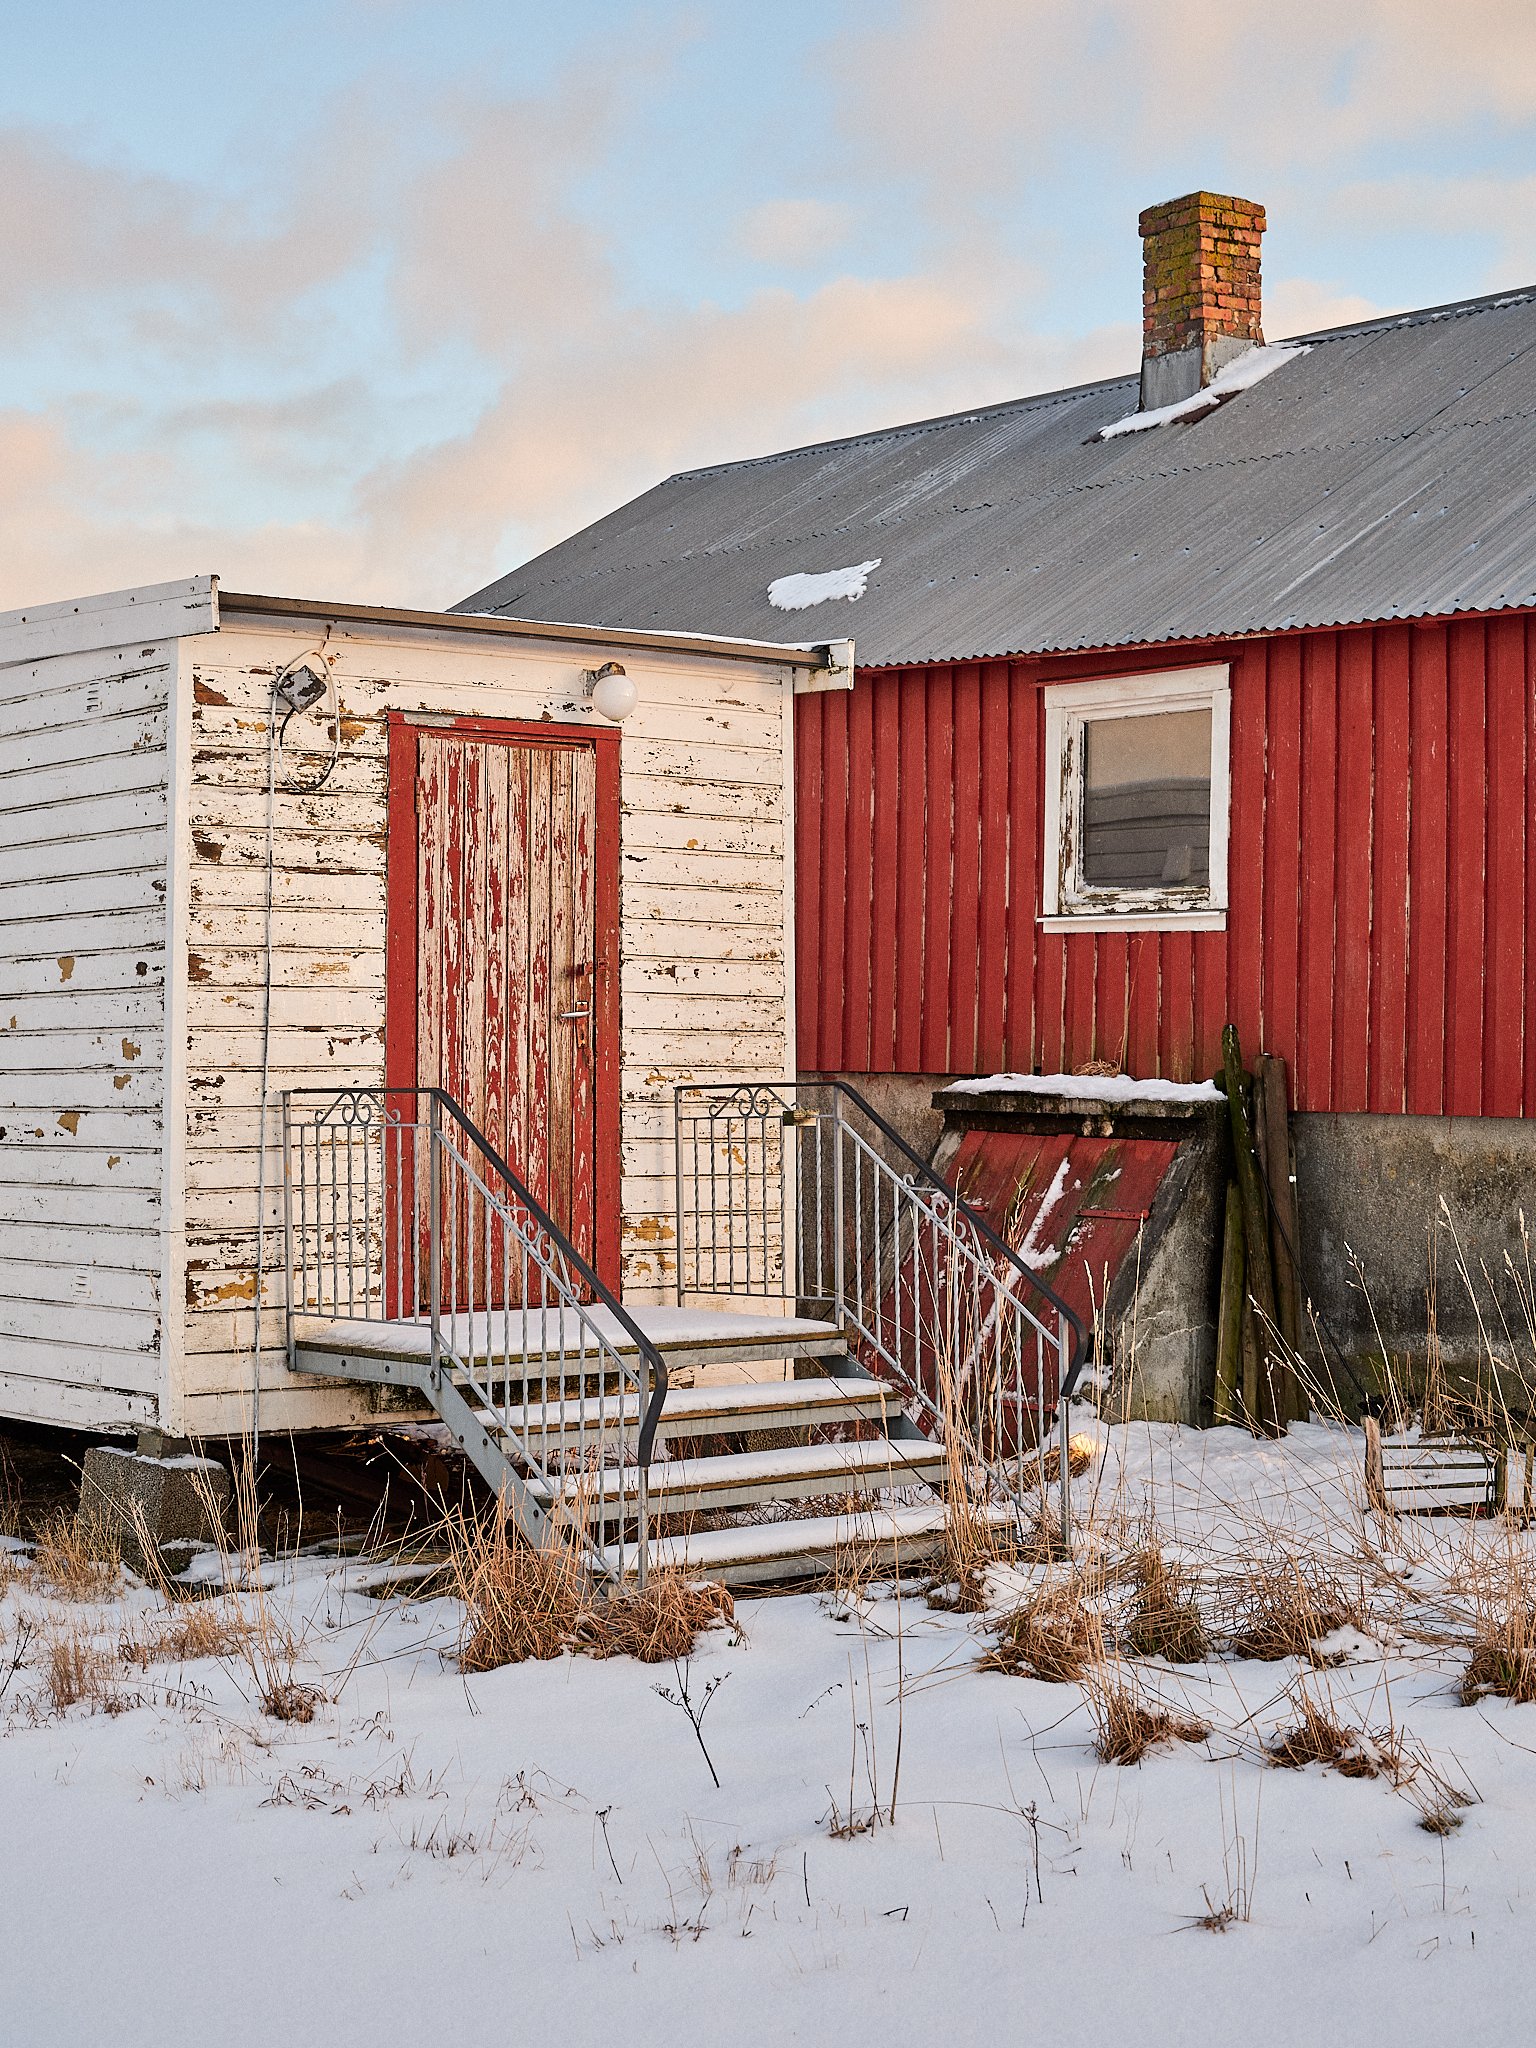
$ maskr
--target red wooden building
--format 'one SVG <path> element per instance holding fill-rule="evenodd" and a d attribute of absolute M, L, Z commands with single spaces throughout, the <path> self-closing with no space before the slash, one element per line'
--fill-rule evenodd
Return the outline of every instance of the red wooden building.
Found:
<path fill-rule="evenodd" d="M 1345 1346 L 1423 1348 L 1427 1246 L 1453 1217 L 1469 1266 L 1498 1276 L 1536 1193 L 1536 848 L 1536 290 L 1508 293 L 1263 345 L 1259 286 L 1262 208 L 1198 193 L 1145 213 L 1144 351 L 1140 374 L 676 477 L 468 600 L 462 609 L 779 638 L 856 635 L 854 687 L 802 695 L 797 716 L 798 1061 L 802 1072 L 854 1075 L 930 1138 L 932 1090 L 954 1075 L 1070 1072 L 1096 1060 L 1138 1076 L 1194 1081 L 1217 1069 L 1223 1024 L 1289 1063 L 1307 1284 Z M 1440 1334 L 1452 1353 L 1483 1342 L 1445 1241 L 1439 1295 Z"/>

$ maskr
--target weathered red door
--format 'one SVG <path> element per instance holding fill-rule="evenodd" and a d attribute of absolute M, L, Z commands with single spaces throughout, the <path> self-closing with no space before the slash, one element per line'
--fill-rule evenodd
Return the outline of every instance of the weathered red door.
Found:
<path fill-rule="evenodd" d="M 617 1103 L 617 763 L 598 737 L 461 720 L 449 729 L 397 726 L 391 756 L 389 1067 L 392 1084 L 444 1088 L 580 1251 L 608 1279 L 616 1251 Z M 410 815 L 406 821 L 396 775 L 409 779 Z"/>

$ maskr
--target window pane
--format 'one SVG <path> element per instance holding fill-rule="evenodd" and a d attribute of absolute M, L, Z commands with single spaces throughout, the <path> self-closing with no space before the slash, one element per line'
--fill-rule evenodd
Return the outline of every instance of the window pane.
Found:
<path fill-rule="evenodd" d="M 1204 709 L 1123 717 L 1091 718 L 1084 723 L 1084 793 L 1082 877 L 1087 886 L 1143 889 L 1164 886 L 1203 887 L 1209 884 L 1211 712 Z"/>

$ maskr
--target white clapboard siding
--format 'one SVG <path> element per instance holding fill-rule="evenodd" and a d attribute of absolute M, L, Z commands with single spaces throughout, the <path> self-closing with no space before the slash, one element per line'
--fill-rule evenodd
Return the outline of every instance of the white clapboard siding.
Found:
<path fill-rule="evenodd" d="M 81 651 L 0 666 L 0 1410 L 17 1416 L 104 1429 L 153 1421 L 161 1391 L 163 1244 L 165 988 L 171 649 Z"/>
<path fill-rule="evenodd" d="M 787 672 L 776 667 L 625 654 L 641 698 L 621 740 L 621 1056 L 626 1284 L 642 1298 L 670 1292 L 672 1180 L 657 1163 L 671 1127 L 671 1084 L 706 1074 L 778 1079 L 790 1071 L 789 760 L 792 703 Z M 188 1309 L 179 1377 L 190 1427 L 237 1426 L 251 1399 L 266 903 L 267 716 L 272 671 L 315 642 L 300 629 L 226 616 L 218 636 L 186 644 L 191 660 L 185 1204 Z M 381 628 L 331 639 L 343 745 L 323 791 L 276 794 L 267 1189 L 263 1205 L 268 1267 L 280 1266 L 281 1179 L 276 1104 L 281 1088 L 382 1081 L 385 984 L 388 711 L 592 723 L 577 677 L 598 658 L 589 649 L 390 636 Z M 270 1294 L 261 1330 L 262 1426 L 356 1422 L 377 1411 L 362 1388 L 295 1388 L 282 1367 L 282 1318 Z M 314 716 L 291 726 L 293 779 L 311 781 L 328 759 L 328 732 Z"/>
<path fill-rule="evenodd" d="M 343 1426 L 401 1410 L 394 1392 L 295 1379 L 285 1371 L 278 1101 L 284 1088 L 380 1083 L 384 1049 L 389 714 L 594 724 L 581 673 L 609 656 L 600 634 L 578 643 L 484 633 L 466 621 L 416 628 L 348 617 L 321 626 L 223 607 L 208 577 L 0 618 L 0 1412 L 86 1428 L 225 1434 L 249 1427 L 258 1377 L 263 1428 Z M 670 1144 L 673 1084 L 707 1078 L 779 1079 L 791 1070 L 791 671 L 774 661 L 625 648 L 640 700 L 621 737 L 620 849 L 622 1274 L 636 1298 L 668 1294 L 675 1278 Z M 279 785 L 312 784 L 330 760 L 332 709 L 339 751 L 322 787 L 278 787 L 269 904 L 267 793 L 272 675 L 324 639 L 336 702 L 293 722 L 279 757 Z"/>

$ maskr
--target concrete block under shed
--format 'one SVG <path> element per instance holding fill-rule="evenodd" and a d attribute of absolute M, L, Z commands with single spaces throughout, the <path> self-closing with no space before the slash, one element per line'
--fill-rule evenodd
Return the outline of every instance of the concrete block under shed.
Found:
<path fill-rule="evenodd" d="M 196 1455 L 154 1456 L 113 1446 L 95 1446 L 86 1452 L 82 1469 L 80 1517 L 82 1531 L 104 1551 L 118 1551 L 129 1568 L 142 1576 L 183 1571 L 195 1549 L 223 1543 L 228 1529 L 232 1496 L 230 1474 L 218 1461 Z"/>

